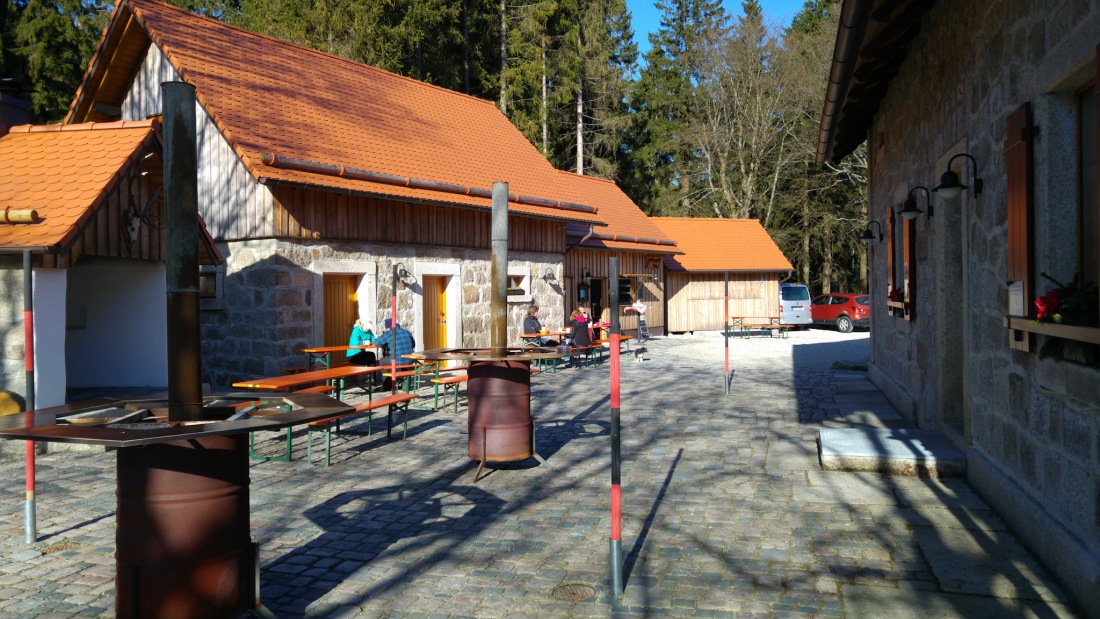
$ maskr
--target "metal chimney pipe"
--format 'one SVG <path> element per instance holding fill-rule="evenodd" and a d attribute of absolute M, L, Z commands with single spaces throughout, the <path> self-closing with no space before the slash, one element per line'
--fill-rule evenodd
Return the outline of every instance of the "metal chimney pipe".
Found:
<path fill-rule="evenodd" d="M 168 355 L 168 415 L 170 421 L 199 421 L 202 417 L 201 360 L 199 324 L 198 222 L 195 87 L 183 82 L 162 82 L 164 157 L 163 155 L 166 238 L 167 349 Z"/>
<path fill-rule="evenodd" d="M 492 287 L 490 337 L 491 356 L 504 357 L 507 351 L 507 302 L 508 280 L 508 182 L 492 182 L 491 249 L 491 283 Z"/>

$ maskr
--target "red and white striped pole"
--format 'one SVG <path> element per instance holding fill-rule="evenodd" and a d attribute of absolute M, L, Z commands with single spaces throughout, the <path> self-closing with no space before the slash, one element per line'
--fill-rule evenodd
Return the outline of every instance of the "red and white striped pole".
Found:
<path fill-rule="evenodd" d="M 730 315 L 729 308 L 729 273 L 725 271 L 724 276 L 724 336 L 725 352 L 724 383 L 725 395 L 729 395 L 731 390 L 731 381 L 729 359 L 729 328 L 730 330 L 729 319 Z"/>
<path fill-rule="evenodd" d="M 620 465 L 621 459 L 620 414 L 620 330 L 618 288 L 619 270 L 618 257 L 609 257 L 609 301 L 611 322 L 610 329 L 610 354 L 611 448 L 612 461 L 611 474 L 611 530 L 610 541 L 611 581 L 613 594 L 617 597 L 623 595 L 623 559 L 621 535 L 621 488 Z"/>
<path fill-rule="evenodd" d="M 32 267 L 31 252 L 24 249 L 24 334 L 26 387 L 25 388 L 25 408 L 27 412 L 27 427 L 34 427 L 35 394 L 33 300 Z M 28 440 L 26 444 L 26 456 L 25 475 L 26 489 L 25 512 L 25 543 L 32 544 L 36 542 L 35 471 L 35 441 Z"/>

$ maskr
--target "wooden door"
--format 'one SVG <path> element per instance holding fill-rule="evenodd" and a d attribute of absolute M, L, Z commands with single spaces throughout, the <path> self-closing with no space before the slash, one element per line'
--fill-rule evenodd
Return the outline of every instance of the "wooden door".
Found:
<path fill-rule="evenodd" d="M 348 344 L 353 323 L 358 317 L 357 285 L 359 278 L 355 275 L 323 275 L 324 313 L 324 346 L 339 346 Z M 340 353 L 332 355 L 333 365 L 342 365 L 346 360 L 346 355 Z"/>
<path fill-rule="evenodd" d="M 422 332 L 424 336 L 423 349 L 427 350 L 447 347 L 446 277 L 426 276 L 423 279 L 423 292 L 424 296 Z"/>

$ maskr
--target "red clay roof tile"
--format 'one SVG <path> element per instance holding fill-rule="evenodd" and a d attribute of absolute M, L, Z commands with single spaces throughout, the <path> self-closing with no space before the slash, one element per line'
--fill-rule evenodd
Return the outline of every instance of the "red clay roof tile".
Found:
<path fill-rule="evenodd" d="M 677 240 L 677 247 L 684 255 L 665 257 L 665 264 L 668 269 L 678 271 L 791 271 L 793 267 L 757 219 L 674 218 L 668 217 L 656 217 L 650 219 L 668 236 Z"/>
<path fill-rule="evenodd" d="M 0 138 L 0 191 L 0 209 L 34 209 L 38 215 L 38 222 L 31 224 L 0 224 L 0 249 L 57 247 L 74 237 L 101 200 L 115 184 L 128 163 L 137 162 L 155 138 L 154 120 L 137 122 L 13 127 L 10 133 Z"/>
<path fill-rule="evenodd" d="M 493 181 L 507 181 L 512 194 L 585 204 L 584 196 L 561 184 L 557 172 L 492 103 L 251 32 L 150 0 L 127 0 L 116 8 L 116 17 L 126 3 L 184 79 L 195 86 L 198 98 L 257 179 L 458 205 L 489 207 L 488 198 L 405 187 L 310 172 L 263 163 L 265 153 L 323 164 L 490 190 Z M 601 223 L 597 215 L 512 203 L 509 210 L 537 216 Z M 89 95 L 91 68 L 77 97 Z"/>
<path fill-rule="evenodd" d="M 656 226 L 618 186 L 614 181 L 558 170 L 562 183 L 573 185 L 576 190 L 584 196 L 581 202 L 597 206 L 600 210 L 600 217 L 609 225 L 605 228 L 597 229 L 594 235 L 582 245 L 587 247 L 667 253 L 677 252 L 675 241 Z M 583 236 L 588 231 L 574 230 L 575 226 L 570 226 L 567 233 L 571 236 Z"/>

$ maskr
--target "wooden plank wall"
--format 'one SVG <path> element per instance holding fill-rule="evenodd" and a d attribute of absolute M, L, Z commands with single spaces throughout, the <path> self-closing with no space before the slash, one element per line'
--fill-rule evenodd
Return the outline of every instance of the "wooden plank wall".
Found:
<path fill-rule="evenodd" d="M 230 240 L 273 236 L 274 197 L 268 187 L 259 185 L 202 107 L 196 102 L 199 212 L 213 238 Z M 180 80 L 179 75 L 157 46 L 149 47 L 145 58 L 122 104 L 122 119 L 127 120 L 142 120 L 153 114 L 159 114 L 162 108 L 160 84 L 165 81 Z"/>
<path fill-rule="evenodd" d="M 670 332 L 683 332 L 701 330 L 721 330 L 725 324 L 724 309 L 725 286 L 723 273 L 695 273 L 669 272 L 667 278 L 668 300 L 668 327 Z M 779 317 L 778 299 L 779 278 L 775 273 L 729 273 L 730 316 Z"/>
<path fill-rule="evenodd" d="M 566 317 L 577 304 L 577 284 L 582 281 L 583 272 L 587 268 L 593 278 L 607 279 L 608 275 L 608 258 L 616 255 L 619 259 L 619 274 L 632 274 L 650 272 L 646 267 L 646 253 L 587 249 L 574 249 L 565 254 L 563 271 L 570 284 L 566 290 Z M 651 335 L 664 333 L 666 324 L 664 312 L 665 286 L 664 282 L 645 278 L 643 285 L 645 289 L 643 301 L 647 306 L 646 317 L 647 325 Z M 638 327 L 638 317 L 635 313 L 625 314 L 620 310 L 621 327 L 624 333 L 633 333 Z M 602 305 L 607 306 L 608 298 L 606 289 Z M 623 306 L 630 305 L 629 299 Z"/>
<path fill-rule="evenodd" d="M 43 254 L 39 265 L 48 268 L 68 268 L 83 258 L 90 256 L 124 258 L 161 261 L 165 259 L 163 229 L 157 229 L 145 224 L 136 225 L 136 235 L 131 237 L 126 224 L 131 219 L 127 214 L 130 210 L 141 211 L 148 203 L 155 222 L 163 224 L 163 193 L 156 193 L 162 184 L 163 168 L 159 157 L 151 157 L 143 162 L 141 168 L 135 168 L 132 175 L 128 172 L 103 200 L 80 235 L 65 254 Z M 138 173 L 142 169 L 147 173 L 144 177 Z"/>
<path fill-rule="evenodd" d="M 290 187 L 274 187 L 274 235 L 285 238 L 346 240 L 414 245 L 488 249 L 491 245 L 491 212 L 440 206 Z M 562 254 L 565 249 L 564 222 L 516 216 L 509 217 L 509 250 Z"/>

